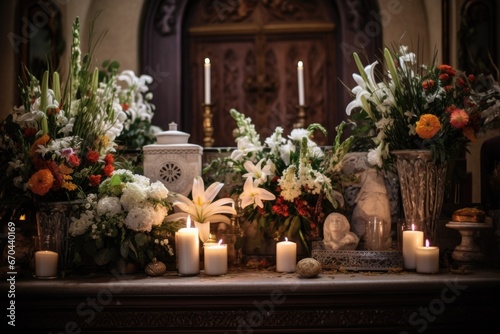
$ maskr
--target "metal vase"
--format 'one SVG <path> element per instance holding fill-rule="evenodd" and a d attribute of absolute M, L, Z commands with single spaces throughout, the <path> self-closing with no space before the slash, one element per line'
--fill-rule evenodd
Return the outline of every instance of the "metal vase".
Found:
<path fill-rule="evenodd" d="M 447 163 L 434 163 L 430 150 L 400 150 L 391 152 L 397 157 L 397 169 L 399 180 L 401 193 L 402 203 L 405 219 L 419 220 L 423 222 L 425 236 L 433 244 L 435 244 L 436 238 L 436 233 L 444 197 L 446 177 L 448 168 Z"/>

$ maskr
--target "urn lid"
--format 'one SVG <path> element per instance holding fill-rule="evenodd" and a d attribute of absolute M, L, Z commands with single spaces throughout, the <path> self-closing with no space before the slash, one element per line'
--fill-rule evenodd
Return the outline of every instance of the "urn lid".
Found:
<path fill-rule="evenodd" d="M 169 124 L 169 130 L 160 132 L 156 134 L 157 144 L 184 144 L 188 143 L 188 138 L 191 136 L 187 133 L 183 132 L 177 130 L 177 125 L 174 121 Z"/>

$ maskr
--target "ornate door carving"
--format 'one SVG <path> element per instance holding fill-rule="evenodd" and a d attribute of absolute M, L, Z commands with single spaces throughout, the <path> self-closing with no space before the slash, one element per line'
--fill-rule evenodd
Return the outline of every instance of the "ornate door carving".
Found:
<path fill-rule="evenodd" d="M 141 62 L 141 72 L 152 76 L 154 80 L 151 90 L 156 111 L 153 123 L 167 130 L 169 122 L 176 122 L 181 130 L 191 134 L 190 142 L 202 145 L 203 59 L 210 56 L 212 63 L 214 124 L 217 137 L 214 146 L 235 146 L 231 133 L 235 123 L 229 119 L 229 108 L 236 108 L 253 118 L 260 133 L 264 136 L 278 124 L 290 130 L 296 113 L 297 91 L 296 60 L 301 59 L 305 64 L 305 86 L 306 103 L 309 107 L 306 123 L 319 122 L 327 128 L 330 138 L 324 140 L 325 144 L 331 144 L 335 133 L 334 127 L 345 119 L 345 108 L 352 98 L 343 83 L 348 87 L 356 85 L 351 74 L 358 71 L 352 57 L 354 51 L 367 56 L 366 63 L 381 59 L 382 34 L 368 38 L 367 34 L 375 23 L 381 22 L 377 1 L 369 0 L 150 0 L 145 2 L 142 33 Z"/>
<path fill-rule="evenodd" d="M 335 51 L 336 41 L 334 32 L 333 11 L 329 1 L 277 1 L 255 0 L 227 2 L 201 1 L 194 7 L 188 20 L 187 39 L 189 58 L 189 67 L 185 69 L 189 79 L 186 85 L 191 95 L 186 109 L 189 113 L 191 122 L 191 141 L 203 145 L 202 110 L 204 86 L 203 60 L 207 57 L 211 60 L 211 93 L 215 147 L 234 146 L 233 130 L 235 125 L 229 114 L 229 109 L 234 108 L 251 118 L 263 139 L 272 133 L 276 126 L 282 126 L 288 134 L 296 120 L 298 100 L 297 65 L 298 60 L 304 61 L 305 103 L 308 107 L 306 114 L 306 124 L 319 123 L 325 126 L 330 134 L 328 138 L 317 136 L 317 140 L 326 145 L 333 143 L 334 129 L 337 123 L 336 111 L 335 98 L 336 94 Z"/>

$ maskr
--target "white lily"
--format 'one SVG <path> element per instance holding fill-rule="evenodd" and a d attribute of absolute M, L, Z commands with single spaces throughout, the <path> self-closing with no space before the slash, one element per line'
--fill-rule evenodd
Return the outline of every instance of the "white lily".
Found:
<path fill-rule="evenodd" d="M 268 176 L 274 176 L 271 170 L 271 165 L 267 163 L 264 167 L 260 167 L 265 160 L 266 159 L 262 159 L 255 165 L 249 160 L 245 161 L 244 167 L 248 173 L 245 174 L 241 177 L 251 177 L 255 178 L 254 183 L 255 186 L 259 186 L 260 184 L 264 184 L 267 180 Z"/>
<path fill-rule="evenodd" d="M 276 198 L 275 195 L 263 188 L 255 187 L 253 181 L 252 177 L 248 177 L 245 182 L 242 192 L 239 197 L 241 200 L 241 207 L 244 208 L 250 205 L 258 206 L 263 208 L 263 200 L 273 200 Z"/>
<path fill-rule="evenodd" d="M 210 229 L 210 222 L 220 222 L 230 224 L 230 219 L 225 214 L 235 215 L 234 202 L 232 198 L 223 198 L 212 202 L 224 184 L 219 182 L 214 182 L 205 191 L 203 179 L 199 176 L 195 176 L 193 183 L 192 193 L 193 201 L 181 194 L 177 194 L 174 198 L 173 206 L 183 211 L 167 216 L 167 221 L 173 221 L 186 219 L 189 215 L 199 230 L 200 240 L 204 242 L 209 239 Z"/>
<path fill-rule="evenodd" d="M 346 114 L 351 115 L 352 110 L 356 108 L 360 107 L 364 109 L 368 112 L 366 102 L 362 99 L 369 99 L 373 93 L 379 90 L 379 86 L 375 79 L 374 70 L 379 61 L 375 61 L 375 62 L 369 65 L 368 64 L 365 68 L 359 67 L 361 75 L 353 74 L 352 76 L 354 80 L 358 85 L 352 89 L 352 93 L 356 95 L 356 99 L 350 102 L 346 108 Z"/>

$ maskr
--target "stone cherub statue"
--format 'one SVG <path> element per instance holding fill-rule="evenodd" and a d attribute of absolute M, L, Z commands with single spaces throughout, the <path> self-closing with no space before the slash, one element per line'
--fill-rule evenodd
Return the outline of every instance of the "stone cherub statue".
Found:
<path fill-rule="evenodd" d="M 350 225 L 347 218 L 343 215 L 339 213 L 332 213 L 327 216 L 324 225 L 324 235 L 323 242 L 326 248 L 336 250 L 355 250 L 359 242 L 358 236 L 354 233 L 350 231 Z"/>

